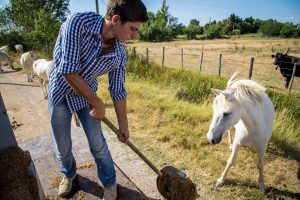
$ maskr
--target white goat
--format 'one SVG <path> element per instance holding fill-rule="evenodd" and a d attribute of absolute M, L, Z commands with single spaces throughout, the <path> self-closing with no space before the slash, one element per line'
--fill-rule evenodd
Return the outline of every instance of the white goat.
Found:
<path fill-rule="evenodd" d="M 8 57 L 7 53 L 6 53 L 2 51 L 0 51 L 0 72 L 4 71 L 2 69 L 2 62 L 8 63 L 9 66 L 13 68 L 11 69 L 15 69 L 13 67 L 13 63 L 11 59 Z"/>
<path fill-rule="evenodd" d="M 20 63 L 24 69 L 27 75 L 28 81 L 29 82 L 33 82 L 33 62 L 38 59 L 37 58 L 32 52 L 32 51 L 28 52 L 27 52 L 23 54 L 22 55 L 20 59 Z"/>
<path fill-rule="evenodd" d="M 33 73 L 37 75 L 39 79 L 40 85 L 44 94 L 45 99 L 49 98 L 48 97 L 48 83 L 51 67 L 53 63 L 53 61 L 48 61 L 45 59 L 39 59 L 35 61 L 34 60 L 33 67 Z"/>
<path fill-rule="evenodd" d="M 23 46 L 21 44 L 17 44 L 16 46 L 15 44 L 15 48 L 17 52 L 18 53 L 22 54 L 23 52 Z"/>
<path fill-rule="evenodd" d="M 3 46 L 0 48 L 0 51 L 5 52 L 7 55 L 9 50 L 9 49 L 7 45 Z"/>

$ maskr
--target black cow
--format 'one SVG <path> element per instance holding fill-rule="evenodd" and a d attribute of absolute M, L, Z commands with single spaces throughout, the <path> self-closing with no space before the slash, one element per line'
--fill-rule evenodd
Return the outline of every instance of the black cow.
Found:
<path fill-rule="evenodd" d="M 285 88 L 288 88 L 290 81 L 291 80 L 294 66 L 295 63 L 299 63 L 296 68 L 295 76 L 300 77 L 300 58 L 299 58 L 292 56 L 287 55 L 289 48 L 283 53 L 277 52 L 274 56 L 274 54 L 270 56 L 274 58 L 275 58 L 274 63 L 274 65 L 277 65 L 276 70 L 277 70 L 279 66 L 280 70 L 280 71 L 283 77 L 285 77 L 286 85 L 285 83 Z M 272 52 L 275 53 L 273 49 L 272 47 Z"/>

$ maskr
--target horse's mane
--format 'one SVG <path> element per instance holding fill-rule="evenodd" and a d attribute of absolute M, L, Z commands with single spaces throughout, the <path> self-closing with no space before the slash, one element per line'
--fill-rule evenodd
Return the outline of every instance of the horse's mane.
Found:
<path fill-rule="evenodd" d="M 234 91 L 234 94 L 237 99 L 242 102 L 251 102 L 255 104 L 262 102 L 262 100 L 265 95 L 266 88 L 263 86 L 252 80 L 244 79 L 235 79 L 238 73 L 236 71 L 229 80 L 228 80 L 226 89 Z"/>

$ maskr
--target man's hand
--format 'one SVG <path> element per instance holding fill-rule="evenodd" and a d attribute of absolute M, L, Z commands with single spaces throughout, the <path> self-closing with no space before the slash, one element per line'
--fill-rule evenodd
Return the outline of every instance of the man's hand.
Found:
<path fill-rule="evenodd" d="M 98 120 L 103 120 L 105 116 L 105 107 L 103 101 L 93 92 L 85 81 L 79 74 L 80 73 L 73 73 L 69 74 L 65 74 L 64 77 L 65 79 L 76 93 L 85 98 L 91 106 L 91 108 L 90 115 Z"/>
<path fill-rule="evenodd" d="M 120 138 L 118 135 L 118 139 L 122 142 L 126 144 L 127 144 L 128 140 L 129 140 L 129 136 L 130 134 L 128 129 L 126 127 L 124 130 L 121 128 L 119 128 L 119 133 L 121 136 Z"/>
<path fill-rule="evenodd" d="M 97 101 L 97 103 L 92 106 L 90 113 L 90 115 L 98 120 L 100 120 L 100 121 L 104 119 L 105 117 L 105 106 L 102 100 L 99 97 L 99 101 Z"/>

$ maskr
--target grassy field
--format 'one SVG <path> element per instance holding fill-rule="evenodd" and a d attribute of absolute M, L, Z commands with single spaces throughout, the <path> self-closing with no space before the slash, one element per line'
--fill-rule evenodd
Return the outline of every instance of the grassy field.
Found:
<path fill-rule="evenodd" d="M 202 40 L 197 40 L 177 41 L 157 43 L 138 42 L 129 44 L 130 48 L 136 47 L 136 52 L 140 55 L 146 57 L 146 47 L 149 51 L 149 60 L 161 65 L 162 63 L 162 50 L 165 46 L 165 52 L 164 65 L 170 67 L 177 68 L 181 68 L 181 49 L 183 49 L 183 66 L 185 70 L 199 71 L 200 65 L 201 52 L 204 52 L 202 67 L 201 71 L 207 74 L 218 75 L 219 55 L 222 54 L 222 61 L 221 76 L 228 77 L 232 75 L 235 71 L 239 71 L 244 77 L 248 77 L 251 56 L 254 57 L 253 75 L 252 79 L 256 80 L 265 85 L 275 87 L 280 89 L 284 89 L 284 79 L 280 74 L 279 70 L 275 71 L 275 66 L 273 65 L 273 61 L 271 48 L 273 47 L 275 51 L 284 51 L 288 48 L 290 48 L 289 54 L 300 57 L 300 39 L 257 38 L 256 36 L 250 35 L 242 37 L 238 37 L 230 39 Z M 293 88 L 299 90 L 300 90 L 300 79 L 296 77 Z"/>
<path fill-rule="evenodd" d="M 206 137 L 212 115 L 211 103 L 213 98 L 209 91 L 210 87 L 223 88 L 226 80 L 190 72 L 183 73 L 179 70 L 161 69 L 154 66 L 147 66 L 142 62 L 130 61 L 128 67 L 127 85 L 128 91 L 128 106 L 131 140 L 160 168 L 166 165 L 172 165 L 187 172 L 188 176 L 197 184 L 202 199 L 296 199 L 296 192 L 299 196 L 300 189 L 299 172 L 300 133 L 299 123 L 299 107 L 280 106 L 281 99 L 288 101 L 299 103 L 299 96 L 295 96 L 296 99 L 290 99 L 289 95 L 274 92 L 272 98 L 276 107 L 276 120 L 272 140 L 269 146 L 265 159 L 266 164 L 264 169 L 267 186 L 272 186 L 273 190 L 268 195 L 264 195 L 257 185 L 258 172 L 256 165 L 256 153 L 251 148 L 244 148 L 239 152 L 236 164 L 232 167 L 222 188 L 214 189 L 214 183 L 224 169 L 230 153 L 226 136 L 220 144 L 215 146 L 209 144 Z M 112 104 L 106 88 L 108 87 L 106 78 L 102 78 L 98 95 L 102 97 L 107 104 Z M 113 110 L 110 105 L 107 110 L 108 117 L 116 119 Z M 193 88 L 193 83 L 198 81 L 199 80 L 199 90 Z M 199 94 L 201 99 L 190 97 Z"/>

